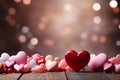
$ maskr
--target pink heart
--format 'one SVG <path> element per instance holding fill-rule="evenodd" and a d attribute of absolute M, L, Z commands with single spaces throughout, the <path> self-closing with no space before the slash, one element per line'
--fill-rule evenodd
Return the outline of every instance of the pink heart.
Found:
<path fill-rule="evenodd" d="M 115 66 L 115 71 L 116 73 L 120 73 L 120 64 L 116 65 Z"/>
<path fill-rule="evenodd" d="M 102 71 L 103 70 L 103 66 L 105 62 L 106 63 L 108 59 L 107 55 L 104 53 L 99 53 L 101 54 L 96 55 L 98 56 L 92 55 L 89 63 L 88 62 L 88 66 L 89 66 L 91 70 L 96 71 Z"/>
<path fill-rule="evenodd" d="M 26 64 L 25 64 L 22 70 L 22 72 L 29 72 L 30 71 L 30 67 Z"/>
<path fill-rule="evenodd" d="M 30 70 L 33 72 L 40 73 L 41 72 L 45 72 L 46 66 L 45 68 L 45 64 L 39 64 L 41 65 L 36 65 L 35 67 Z"/>
<path fill-rule="evenodd" d="M 113 71 L 115 67 L 113 63 L 109 62 L 106 62 L 103 67 L 105 72 L 112 72 Z"/>
<path fill-rule="evenodd" d="M 2 53 L 0 58 L 0 62 L 4 62 L 8 60 L 9 58 L 10 57 L 8 53 Z"/>
<path fill-rule="evenodd" d="M 14 68 L 17 72 L 19 72 L 23 69 L 24 65 L 22 64 L 18 65 L 20 64 L 16 64 L 15 63 Z"/>
<path fill-rule="evenodd" d="M 19 51 L 16 56 L 12 56 L 8 59 L 10 60 L 14 60 L 16 63 L 17 64 L 26 64 L 27 60 L 27 54 L 23 51 Z"/>
<path fill-rule="evenodd" d="M 68 65 L 65 60 L 66 59 L 63 59 L 59 62 L 58 67 L 60 69 L 65 70 L 65 69 Z"/>
<path fill-rule="evenodd" d="M 47 60 L 46 63 L 46 69 L 49 71 L 53 71 L 57 68 L 58 64 L 57 61 L 55 61 Z"/>
<path fill-rule="evenodd" d="M 10 67 L 14 65 L 15 63 L 15 61 L 6 61 L 5 63 L 7 67 Z"/>
<path fill-rule="evenodd" d="M 109 61 L 115 64 L 120 64 L 120 54 L 117 54 L 116 57 L 113 57 L 109 59 Z"/>

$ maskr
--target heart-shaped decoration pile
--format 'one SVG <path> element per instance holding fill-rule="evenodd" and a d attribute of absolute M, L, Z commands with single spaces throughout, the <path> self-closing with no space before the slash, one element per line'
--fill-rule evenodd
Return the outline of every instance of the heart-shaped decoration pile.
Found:
<path fill-rule="evenodd" d="M 87 65 L 90 59 L 90 54 L 86 51 L 82 50 L 84 51 L 81 51 L 78 53 L 73 50 L 69 50 L 71 51 L 67 51 L 65 55 L 65 59 L 67 63 L 74 71 L 78 71 Z"/>

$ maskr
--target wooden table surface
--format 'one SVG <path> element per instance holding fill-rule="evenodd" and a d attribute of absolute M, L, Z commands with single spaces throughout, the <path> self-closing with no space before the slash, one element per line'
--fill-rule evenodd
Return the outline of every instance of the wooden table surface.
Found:
<path fill-rule="evenodd" d="M 24 73 L 19 73 L 5 74 L 0 74 L 0 80 L 120 80 L 120 74 L 110 74 L 95 72 L 48 72 L 44 73 L 26 73 L 22 74 Z"/>

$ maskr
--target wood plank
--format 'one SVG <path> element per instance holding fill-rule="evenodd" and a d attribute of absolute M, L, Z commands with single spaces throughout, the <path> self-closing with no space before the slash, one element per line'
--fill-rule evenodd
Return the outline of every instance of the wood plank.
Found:
<path fill-rule="evenodd" d="M 103 74 L 106 75 L 109 79 L 110 80 L 120 80 L 120 74 Z"/>
<path fill-rule="evenodd" d="M 65 74 L 65 72 L 48 72 L 49 79 L 47 80 L 67 80 Z"/>
<path fill-rule="evenodd" d="M 0 74 L 0 80 L 18 80 L 18 79 L 21 75 L 21 73 L 12 73 L 10 74 Z"/>
<path fill-rule="evenodd" d="M 66 72 L 66 77 L 67 75 L 68 80 L 109 80 L 103 73 L 93 72 Z"/>
<path fill-rule="evenodd" d="M 47 72 L 45 73 L 29 73 L 23 74 L 23 76 L 19 79 L 22 80 L 66 80 L 65 73 L 63 72 Z"/>

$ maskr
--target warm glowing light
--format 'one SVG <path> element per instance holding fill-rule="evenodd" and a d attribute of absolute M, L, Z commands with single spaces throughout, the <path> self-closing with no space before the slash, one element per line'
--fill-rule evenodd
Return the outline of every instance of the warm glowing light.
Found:
<path fill-rule="evenodd" d="M 94 11 L 98 11 L 102 8 L 101 7 L 100 3 L 94 3 L 92 7 Z"/>
<path fill-rule="evenodd" d="M 29 28 L 26 26 L 25 26 L 21 29 L 22 33 L 26 33 L 25 34 L 29 32 Z"/>
<path fill-rule="evenodd" d="M 120 40 L 118 40 L 117 42 L 116 40 L 116 45 L 119 46 L 120 46 Z"/>
<path fill-rule="evenodd" d="M 25 5 L 29 5 L 31 2 L 31 0 L 23 0 L 23 2 Z"/>
<path fill-rule="evenodd" d="M 71 4 L 68 4 L 68 3 L 64 5 L 64 10 L 66 11 L 70 11 L 72 8 Z"/>
<path fill-rule="evenodd" d="M 105 36 L 101 36 L 100 39 L 100 40 L 101 43 L 105 43 L 106 41 L 106 37 Z"/>
<path fill-rule="evenodd" d="M 27 39 L 26 38 L 24 35 L 20 35 L 18 38 L 19 42 L 24 43 L 25 43 Z"/>
<path fill-rule="evenodd" d="M 80 37 L 82 38 L 80 39 L 87 39 L 88 35 L 86 32 L 82 32 L 84 33 L 81 33 Z"/>
<path fill-rule="evenodd" d="M 53 46 L 54 45 L 54 41 L 51 39 L 46 38 L 45 40 L 44 38 L 44 44 L 48 46 Z"/>
<path fill-rule="evenodd" d="M 22 1 L 20 0 L 13 0 L 17 3 L 20 3 Z"/>
<path fill-rule="evenodd" d="M 91 41 L 93 42 L 97 42 L 98 40 L 98 36 L 95 34 L 91 36 Z"/>
<path fill-rule="evenodd" d="M 36 37 L 32 37 L 34 38 L 31 38 L 30 43 L 32 45 L 37 45 L 39 41 Z"/>
<path fill-rule="evenodd" d="M 45 28 L 45 23 L 40 23 L 38 26 L 38 27 L 40 30 L 44 30 Z"/>
<path fill-rule="evenodd" d="M 118 2 L 115 0 L 111 0 L 109 4 L 111 8 L 116 8 L 118 6 Z"/>
<path fill-rule="evenodd" d="M 96 25 L 97 24 L 101 23 L 101 17 L 97 16 L 96 15 L 93 19 L 93 21 Z"/>
<path fill-rule="evenodd" d="M 8 12 L 10 15 L 15 15 L 16 13 L 16 9 L 14 8 L 10 8 L 9 7 Z"/>

